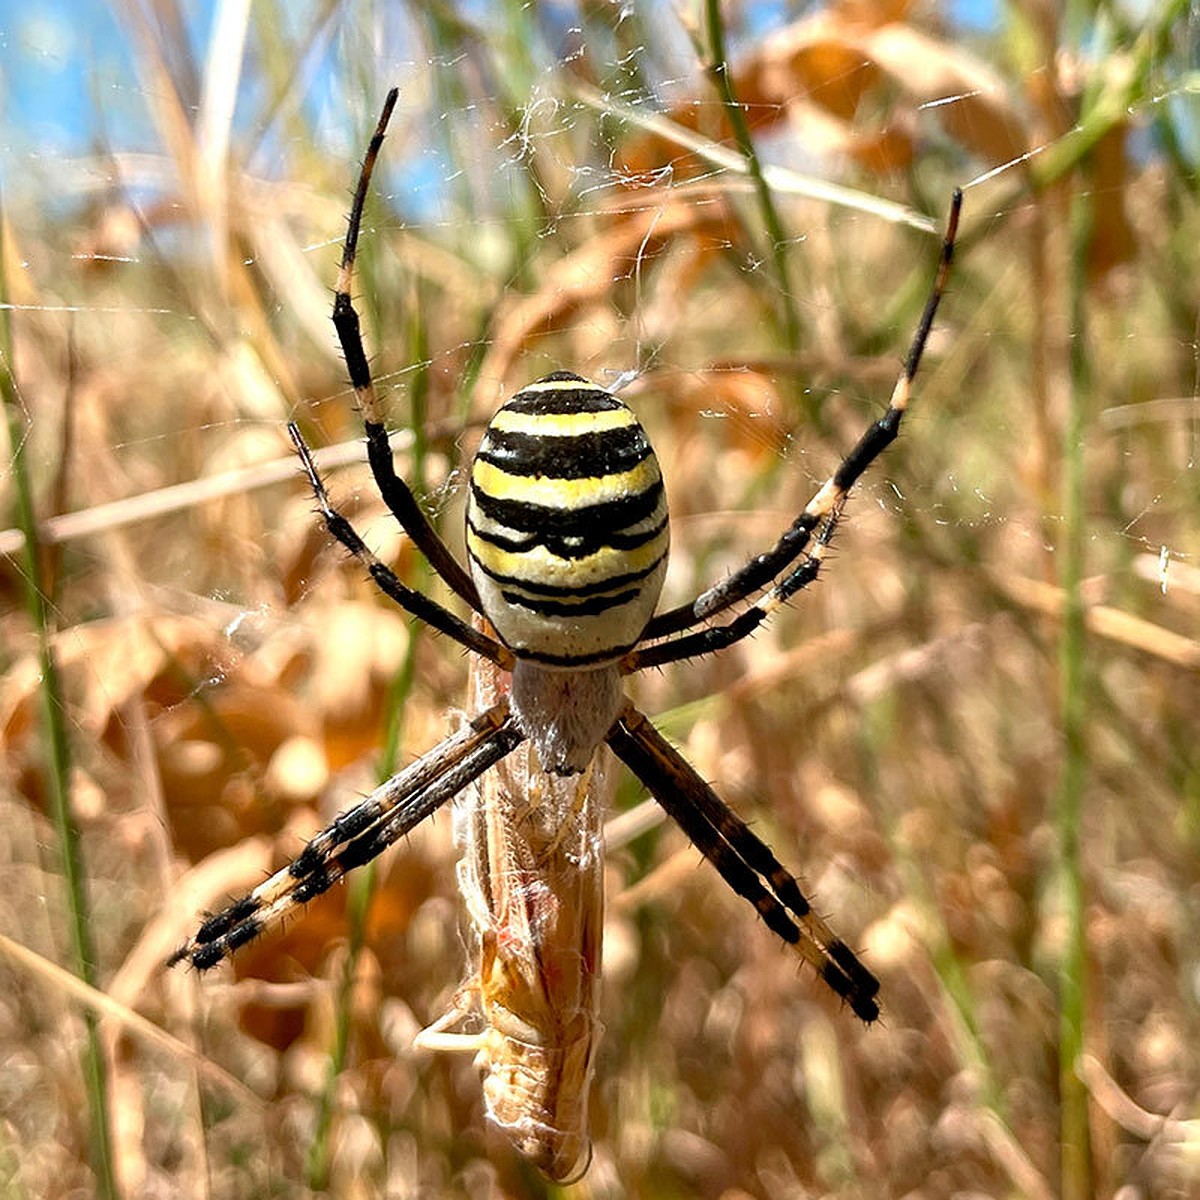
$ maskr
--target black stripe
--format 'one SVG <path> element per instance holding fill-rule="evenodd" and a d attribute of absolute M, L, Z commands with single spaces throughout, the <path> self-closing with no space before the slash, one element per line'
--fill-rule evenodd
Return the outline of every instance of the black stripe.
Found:
<path fill-rule="evenodd" d="M 309 872 L 302 880 L 297 883 L 292 893 L 292 898 L 296 904 L 305 904 L 327 891 L 342 877 L 335 869 L 339 864 L 339 856 L 333 856 L 332 865 L 324 864 L 318 869 Z"/>
<path fill-rule="evenodd" d="M 256 937 L 261 930 L 256 922 L 251 922 L 244 926 L 238 927 L 220 942 L 199 946 L 192 951 L 190 960 L 193 967 L 201 971 L 214 967 L 235 949 Z"/>
<path fill-rule="evenodd" d="M 620 657 L 632 649 L 636 642 L 605 648 L 598 651 L 575 655 L 557 655 L 523 650 L 520 657 L 551 666 L 572 667 L 583 667 L 607 662 Z"/>
<path fill-rule="evenodd" d="M 620 410 L 626 407 L 622 402 L 610 393 L 580 377 L 568 372 L 557 372 L 545 377 L 532 387 L 542 383 L 570 381 L 579 383 L 579 388 L 553 389 L 544 392 L 527 389 L 516 394 L 502 407 L 518 413 L 538 415 L 545 414 L 566 414 Z"/>
<path fill-rule="evenodd" d="M 359 318 L 349 294 L 339 291 L 335 296 L 332 319 L 342 347 L 351 383 L 356 390 L 371 386 L 371 375 L 361 336 Z"/>
<path fill-rule="evenodd" d="M 659 536 L 667 526 L 668 518 L 665 512 L 660 521 L 645 530 L 631 533 L 594 531 L 591 536 L 585 535 L 578 536 L 569 541 L 557 533 L 545 534 L 534 533 L 520 538 L 508 537 L 500 533 L 482 530 L 468 517 L 467 526 L 479 539 L 503 550 L 515 553 L 524 553 L 540 545 L 556 556 L 568 560 L 581 559 L 606 548 L 624 551 L 636 550 Z"/>
<path fill-rule="evenodd" d="M 660 479 L 640 493 L 575 509 L 566 509 L 492 497 L 472 481 L 471 497 L 486 516 L 507 528 L 534 534 L 541 538 L 553 535 L 568 537 L 595 535 L 597 530 L 623 530 L 648 518 L 655 512 L 663 494 L 663 485 Z"/>
<path fill-rule="evenodd" d="M 643 430 L 637 425 L 614 429 L 588 432 L 572 436 L 544 435 L 488 429 L 476 457 L 515 476 L 538 476 L 567 479 L 577 479 L 617 474 L 631 470 L 651 455 L 652 450 Z"/>
<path fill-rule="evenodd" d="M 476 557 L 472 556 L 473 560 L 481 570 L 499 583 L 517 587 L 527 593 L 549 597 L 570 597 L 585 596 L 609 592 L 646 578 L 659 567 L 666 555 L 665 551 L 647 568 L 614 576 L 585 585 L 579 586 L 543 584 L 520 576 L 508 575 L 490 570 Z"/>
<path fill-rule="evenodd" d="M 536 381 L 534 385 L 552 382 L 573 381 L 585 384 L 590 387 L 596 387 L 590 381 L 574 372 L 566 370 L 558 370 L 549 373 Z"/>
<path fill-rule="evenodd" d="M 825 947 L 827 953 L 854 985 L 856 994 L 867 1005 L 866 1012 L 851 1000 L 851 1006 L 862 1019 L 872 1021 L 878 1013 L 869 1016 L 871 999 L 879 992 L 880 984 L 878 980 L 862 963 L 841 938 L 836 938 Z"/>
<path fill-rule="evenodd" d="M 531 597 L 521 593 L 506 590 L 502 590 L 502 597 L 511 605 L 519 606 L 544 616 L 585 617 L 598 615 L 616 607 L 622 606 L 638 598 L 642 594 L 642 589 L 635 588 L 613 596 L 600 596 L 580 604 L 565 604 L 549 599 Z"/>
<path fill-rule="evenodd" d="M 231 928 L 253 917 L 262 906 L 260 901 L 253 896 L 247 896 L 231 905 L 222 912 L 211 917 L 204 921 L 195 935 L 194 942 L 200 944 L 212 942 L 226 935 Z"/>
<path fill-rule="evenodd" d="M 833 483 L 842 491 L 849 491 L 865 470 L 896 438 L 904 413 L 904 409 L 891 408 L 867 429 L 857 444 L 843 460 L 833 476 Z"/>

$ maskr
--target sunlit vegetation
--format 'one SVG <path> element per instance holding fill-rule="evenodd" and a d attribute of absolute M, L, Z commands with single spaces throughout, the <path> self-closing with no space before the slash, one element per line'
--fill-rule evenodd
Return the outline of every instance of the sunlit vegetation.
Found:
<path fill-rule="evenodd" d="M 0 1057 L 0 1185 L 11 1196 L 532 1196 L 557 1194 L 486 1129 L 472 1059 L 413 1050 L 413 1034 L 445 1011 L 465 973 L 450 813 L 439 815 L 383 860 L 372 883 L 337 889 L 209 976 L 160 966 L 205 912 L 252 887 L 376 781 L 389 755 L 407 762 L 443 737 L 467 696 L 464 656 L 390 607 L 321 529 L 284 430 L 295 419 L 318 448 L 331 493 L 402 579 L 437 588 L 373 491 L 328 314 L 350 186 L 387 86 L 402 88 L 359 250 L 358 296 L 402 471 L 460 547 L 462 462 L 500 399 L 558 365 L 614 386 L 637 411 L 663 462 L 674 517 L 667 603 L 677 603 L 769 545 L 886 401 L 927 291 L 952 188 L 965 186 L 962 243 L 901 438 L 853 497 L 821 581 L 750 642 L 640 679 L 637 700 L 816 895 L 820 908 L 881 978 L 883 1019 L 869 1028 L 836 1004 L 666 822 L 619 826 L 608 857 L 604 1036 L 592 1101 L 593 1162 L 580 1197 L 706 1197 L 1195 1196 L 1200 1188 L 1200 623 L 1200 366 L 1195 37 L 1184 3 L 1160 3 L 1135 24 L 1122 8 L 1009 7 L 994 28 L 968 32 L 931 7 L 851 1 L 767 26 L 745 6 L 637 5 L 528 6 L 315 4 L 302 24 L 282 4 L 216 5 L 212 29 L 189 30 L 172 3 L 114 6 L 138 68 L 118 98 L 145 131 L 133 146 L 111 131 L 83 157 L 4 151 L 2 371 L 10 432 L 0 479 Z M 618 774 L 614 817 L 646 798 Z"/>

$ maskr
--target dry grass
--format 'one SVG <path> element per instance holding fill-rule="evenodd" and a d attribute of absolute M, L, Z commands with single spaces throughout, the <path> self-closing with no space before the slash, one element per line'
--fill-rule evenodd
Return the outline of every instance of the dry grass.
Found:
<path fill-rule="evenodd" d="M 1176 94 L 1169 5 L 1148 34 L 1112 28 L 1106 57 L 1072 57 L 1054 29 L 996 31 L 986 71 L 962 43 L 914 23 L 851 22 L 845 11 L 736 45 L 733 79 L 766 156 L 795 162 L 803 146 L 835 157 L 861 205 L 829 204 L 794 174 L 769 180 L 790 245 L 782 264 L 765 254 L 761 203 L 703 145 L 733 142 L 716 95 L 682 42 L 589 6 L 585 52 L 548 67 L 521 16 L 482 39 L 460 14 L 407 18 L 408 50 L 373 52 L 358 6 L 329 6 L 293 41 L 271 6 L 256 6 L 241 59 L 236 5 L 218 6 L 217 54 L 186 51 L 161 4 L 157 30 L 123 8 L 156 152 L 111 145 L 85 162 L 29 164 L 29 192 L 5 189 L 5 262 L 21 435 L 44 539 L 38 555 L 70 742 L 70 797 L 86 872 L 87 911 L 71 914 L 50 818 L 43 684 L 16 533 L 3 537 L 0 780 L 0 1178 L 5 1196 L 68 1197 L 99 1190 L 83 1068 L 85 1011 L 98 1015 L 115 1186 L 126 1196 L 310 1195 L 307 1157 L 337 1029 L 349 1034 L 329 1138 L 328 1192 L 340 1196 L 538 1196 L 550 1190 L 486 1132 L 471 1061 L 413 1051 L 413 1032 L 440 1014 L 463 973 L 449 816 L 438 817 L 382 862 L 344 1007 L 345 889 L 208 977 L 159 969 L 202 911 L 251 886 L 374 779 L 396 672 L 416 657 L 399 736 L 406 759 L 433 745 L 464 693 L 465 664 L 455 647 L 409 629 L 320 531 L 282 431 L 292 416 L 322 445 L 353 441 L 359 431 L 326 315 L 354 159 L 387 83 L 404 87 L 360 258 L 368 337 L 409 472 L 413 397 L 424 405 L 426 495 L 453 539 L 462 516 L 456 469 L 500 397 L 559 363 L 603 381 L 636 366 L 628 393 L 663 458 L 673 512 L 672 602 L 767 546 L 885 400 L 929 278 L 935 245 L 870 198 L 939 220 L 952 186 L 1041 145 L 1047 151 L 967 190 L 964 244 L 902 438 L 856 496 L 823 580 L 753 642 L 637 681 L 638 699 L 801 877 L 882 979 L 883 1021 L 868 1029 L 838 1007 L 666 824 L 645 823 L 609 855 L 604 1036 L 593 1099 L 594 1164 L 578 1196 L 681 1197 L 1194 1195 L 1200 1184 L 1200 868 L 1197 208 L 1185 117 L 1153 97 Z M 329 467 L 330 486 L 375 548 L 407 578 L 424 578 L 359 466 Z M 596 110 L 595 83 L 648 114 L 640 72 L 670 74 L 677 136 Z M 331 44 L 345 145 L 332 152 L 310 104 Z M 1072 403 L 1082 418 L 1083 507 L 1067 530 L 1063 464 Z M 95 946 L 97 990 L 68 969 L 71 919 L 85 919 Z M 1082 603 L 1081 675 L 1059 669 L 1065 629 Z M 1077 853 L 1063 801 L 1069 778 L 1081 779 Z M 434 174 L 437 202 L 414 208 L 407 183 Z M 1068 537 L 1082 537 L 1082 579 L 1062 569 Z M 802 332 L 789 343 L 779 271 Z M 1063 711 L 1083 712 L 1082 737 L 1065 737 Z M 643 799 L 626 780 L 618 805 Z"/>

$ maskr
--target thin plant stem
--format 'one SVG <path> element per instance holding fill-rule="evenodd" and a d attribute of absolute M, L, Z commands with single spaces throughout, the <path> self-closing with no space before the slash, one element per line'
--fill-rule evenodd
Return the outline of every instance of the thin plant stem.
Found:
<path fill-rule="evenodd" d="M 68 908 L 72 966 L 76 975 L 92 988 L 97 987 L 96 962 L 79 829 L 70 804 L 70 748 L 65 721 L 66 703 L 53 647 L 51 606 L 43 582 L 45 557 L 39 538 L 27 458 L 31 423 L 19 396 L 15 378 L 7 300 L 7 271 L 0 232 L 0 397 L 8 426 L 18 525 L 24 536 L 21 578 L 27 609 L 37 637 L 40 678 L 41 720 L 46 756 L 47 794 L 52 821 L 56 831 Z M 107 1074 L 96 1015 L 87 1009 L 82 1015 L 86 1034 L 80 1064 L 88 1100 L 90 1151 L 97 1195 L 116 1198 L 119 1194 L 108 1114 Z M 0 231 L 3 225 L 3 208 L 0 204 Z"/>
<path fill-rule="evenodd" d="M 705 0 L 711 59 L 710 71 L 720 95 L 740 150 L 745 159 L 758 201 L 761 218 L 771 244 L 771 253 L 788 348 L 795 353 L 800 347 L 800 322 L 789 277 L 787 250 L 788 242 L 760 163 L 743 109 L 736 96 L 726 56 L 720 0 Z"/>
<path fill-rule="evenodd" d="M 1086 997 L 1086 940 L 1081 852 L 1081 816 L 1087 776 L 1086 617 L 1082 595 L 1085 544 L 1084 473 L 1085 415 L 1091 384 L 1086 342 L 1086 262 L 1091 223 L 1090 200 L 1082 190 L 1074 198 L 1071 223 L 1071 322 L 1069 402 L 1064 441 L 1064 526 L 1060 579 L 1066 599 L 1059 663 L 1065 753 L 1057 809 L 1060 885 L 1066 920 L 1066 942 L 1059 970 L 1060 1000 L 1059 1069 L 1061 1101 L 1062 1195 L 1073 1200 L 1091 1196 L 1088 1092 L 1076 1068 L 1083 1050 Z"/>

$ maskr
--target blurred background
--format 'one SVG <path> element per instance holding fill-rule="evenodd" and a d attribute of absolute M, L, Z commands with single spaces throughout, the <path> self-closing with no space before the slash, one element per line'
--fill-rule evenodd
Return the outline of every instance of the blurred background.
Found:
<path fill-rule="evenodd" d="M 882 981 L 883 1019 L 867 1028 L 832 998 L 619 772 L 607 865 L 604 1025 L 592 1100 L 593 1163 L 577 1197 L 1187 1197 L 1200 1192 L 1200 520 L 1198 26 L 1186 3 L 691 3 L 82 2 L 0 6 L 0 376 L 7 416 L 0 486 L 0 1191 L 14 1197 L 550 1196 L 560 1194 L 486 1130 L 472 1059 L 413 1050 L 413 1034 L 446 1010 L 466 973 L 450 813 L 440 814 L 364 874 L 206 976 L 160 966 L 199 920 L 289 860 L 332 815 L 444 736 L 467 694 L 464 656 L 385 602 L 319 526 L 283 427 L 295 419 L 316 447 L 333 497 L 402 578 L 453 603 L 394 526 L 363 467 L 360 427 L 328 317 L 351 187 L 387 87 L 401 88 L 360 242 L 357 296 L 401 471 L 459 549 L 463 463 L 502 398 L 556 366 L 620 389 L 655 441 L 671 496 L 673 555 L 664 603 L 677 604 L 770 545 L 887 401 L 928 289 L 952 188 L 966 187 L 959 253 L 900 439 L 857 489 L 821 580 L 749 642 L 635 680 L 635 698 L 790 868 Z"/>

